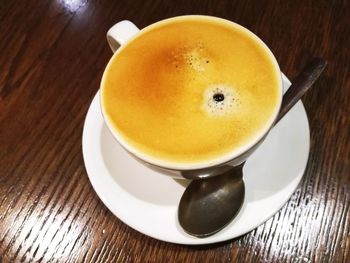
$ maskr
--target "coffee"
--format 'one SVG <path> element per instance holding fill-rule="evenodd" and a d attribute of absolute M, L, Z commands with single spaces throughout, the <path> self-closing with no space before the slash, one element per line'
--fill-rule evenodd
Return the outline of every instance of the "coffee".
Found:
<path fill-rule="evenodd" d="M 240 149 L 256 138 L 270 126 L 278 111 L 281 98 L 281 84 L 279 68 L 273 57 L 261 41 L 242 27 L 222 19 L 190 16 L 166 20 L 148 27 L 119 49 L 109 63 L 104 74 L 101 86 L 101 95 L 102 109 L 106 120 L 121 137 L 140 152 L 159 160 L 172 163 L 201 163 L 216 159 Z"/>

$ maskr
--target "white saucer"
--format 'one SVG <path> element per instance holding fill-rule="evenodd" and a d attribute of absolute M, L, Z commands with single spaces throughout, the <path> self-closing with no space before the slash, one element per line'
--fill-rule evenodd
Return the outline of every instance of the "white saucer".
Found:
<path fill-rule="evenodd" d="M 177 222 L 177 207 L 182 194 L 188 182 L 170 178 L 147 168 L 129 156 L 114 139 L 105 125 L 100 110 L 99 102 L 97 93 L 91 104 L 86 117 L 83 133 L 83 154 L 87 173 L 93 187 L 100 198 L 110 211 L 126 224 L 144 234 L 160 240 L 182 244 L 208 244 L 228 240 L 242 235 L 252 230 L 262 224 L 280 209 L 288 200 L 296 188 L 303 175 L 307 162 L 309 151 L 309 127 L 306 113 L 300 101 L 273 129 L 258 150 L 249 158 L 244 167 L 244 178 L 246 190 L 245 201 L 237 217 L 222 231 L 212 236 L 202 239 L 190 236 L 183 231 Z M 284 88 L 291 86 L 289 80 L 283 76 Z"/>

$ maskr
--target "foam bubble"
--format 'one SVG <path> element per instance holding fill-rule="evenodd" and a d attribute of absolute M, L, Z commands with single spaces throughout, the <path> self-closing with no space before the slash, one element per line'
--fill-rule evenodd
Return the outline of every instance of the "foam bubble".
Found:
<path fill-rule="evenodd" d="M 187 64 L 195 71 L 200 72 L 204 72 L 205 70 L 205 59 L 201 53 L 200 50 L 196 49 L 194 49 L 189 52 L 185 54 L 185 59 Z"/>
<path fill-rule="evenodd" d="M 202 73 L 205 72 L 210 60 L 208 57 L 207 51 L 202 42 L 198 41 L 192 45 L 182 45 L 171 51 L 171 62 L 175 68 L 180 69 L 185 69 L 181 66 L 187 66 L 184 68 L 188 68 L 198 73 Z"/>
<path fill-rule="evenodd" d="M 221 116 L 229 114 L 233 112 L 239 106 L 239 102 L 238 97 L 234 90 L 232 86 L 227 85 L 223 84 L 215 84 L 217 85 L 212 85 L 208 87 L 208 88 L 204 90 L 203 99 L 202 109 L 210 115 L 217 116 Z"/>

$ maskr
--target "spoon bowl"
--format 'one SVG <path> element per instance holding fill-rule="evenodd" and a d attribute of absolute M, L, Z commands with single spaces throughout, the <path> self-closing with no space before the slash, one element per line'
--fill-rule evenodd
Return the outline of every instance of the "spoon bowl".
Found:
<path fill-rule="evenodd" d="M 239 211 L 244 201 L 245 191 L 242 168 L 243 164 L 241 166 L 235 167 L 229 171 L 217 177 L 212 177 L 205 180 L 195 180 L 188 186 L 181 199 L 179 207 L 179 221 L 184 230 L 190 234 L 199 237 L 205 237 L 213 234 L 224 228 Z M 233 213 L 228 213 L 225 211 L 233 211 Z"/>

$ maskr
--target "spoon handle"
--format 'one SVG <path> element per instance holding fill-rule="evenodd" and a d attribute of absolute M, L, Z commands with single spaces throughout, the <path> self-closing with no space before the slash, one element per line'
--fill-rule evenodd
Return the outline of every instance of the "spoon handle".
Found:
<path fill-rule="evenodd" d="M 301 72 L 297 77 L 293 79 L 292 84 L 283 97 L 281 108 L 279 114 L 276 119 L 276 123 L 294 106 L 305 93 L 313 84 L 318 78 L 325 68 L 328 62 L 320 58 L 313 58 L 310 62 Z"/>

